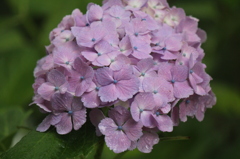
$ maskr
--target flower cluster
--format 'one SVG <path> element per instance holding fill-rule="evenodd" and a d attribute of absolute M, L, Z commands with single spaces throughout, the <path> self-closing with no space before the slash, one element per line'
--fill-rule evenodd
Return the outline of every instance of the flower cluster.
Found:
<path fill-rule="evenodd" d="M 104 0 L 102 7 L 92 3 L 88 5 L 86 14 L 82 14 L 78 9 L 74 10 L 71 15 L 65 16 L 59 25 L 49 35 L 51 43 L 46 49 L 47 55 L 37 62 L 37 66 L 34 71 L 35 81 L 33 85 L 35 93 L 33 100 L 40 110 L 48 115 L 36 129 L 41 132 L 45 131 L 51 126 L 55 126 L 58 134 L 66 134 L 71 131 L 80 129 L 86 121 L 87 109 L 91 109 L 89 116 L 91 121 L 96 127 L 97 136 L 104 135 L 107 146 L 116 153 L 137 148 L 142 152 L 147 153 L 151 152 L 153 146 L 159 142 L 158 132 L 171 132 L 180 121 L 186 122 L 188 116 L 196 117 L 199 121 L 203 120 L 206 108 L 210 108 L 215 104 L 216 100 L 209 84 L 211 78 L 205 71 L 206 66 L 202 62 L 204 54 L 201 44 L 207 39 L 204 31 L 198 28 L 198 19 L 186 15 L 183 9 L 174 7 L 170 8 L 166 0 Z M 108 108 L 108 113 L 104 114 L 100 108 Z"/>

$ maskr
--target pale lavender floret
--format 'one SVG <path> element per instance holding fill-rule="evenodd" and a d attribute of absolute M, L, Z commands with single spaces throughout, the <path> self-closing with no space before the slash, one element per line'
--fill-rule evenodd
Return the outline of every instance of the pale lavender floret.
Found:
<path fill-rule="evenodd" d="M 55 125 L 61 121 L 61 117 L 63 117 L 59 114 L 55 115 L 56 114 L 49 114 L 38 126 L 36 130 L 40 132 L 44 132 L 48 130 L 49 129 L 51 125 Z"/>
<path fill-rule="evenodd" d="M 140 83 L 139 92 L 143 92 L 142 84 L 144 79 L 148 77 L 156 77 L 158 76 L 155 70 L 153 70 L 154 64 L 154 63 L 153 59 L 149 58 L 145 59 L 143 59 L 139 61 L 135 67 L 133 67 L 134 73 L 139 79 Z"/>
<path fill-rule="evenodd" d="M 113 55 L 115 54 L 108 54 L 108 56 L 111 61 L 109 68 L 113 70 L 113 71 L 117 71 L 123 68 L 124 66 L 129 65 L 130 65 L 130 59 L 126 56 L 122 54 L 117 54 Z M 118 55 L 116 56 L 114 55 Z"/>
<path fill-rule="evenodd" d="M 136 11 L 133 13 L 136 18 L 141 19 L 142 24 L 143 22 L 143 26 L 144 26 L 149 30 L 153 31 L 158 29 L 159 27 L 158 23 L 149 15 L 144 12 L 140 11 Z"/>
<path fill-rule="evenodd" d="M 95 78 L 93 78 L 93 81 L 89 87 L 86 91 L 87 92 L 83 93 L 82 98 L 83 99 L 81 99 L 85 107 L 90 108 L 95 108 L 100 106 L 101 105 L 101 101 L 99 95 L 98 97 L 98 92 L 101 88 L 101 87 L 97 82 Z"/>
<path fill-rule="evenodd" d="M 169 26 L 163 26 L 159 31 L 154 33 L 153 35 L 152 42 L 154 46 L 152 47 L 153 51 L 153 52 L 161 54 L 163 56 L 160 58 L 167 60 L 175 59 L 177 58 L 177 54 L 180 50 L 182 46 L 182 35 L 178 34 L 174 34 L 172 28 L 169 28 Z M 164 32 L 165 31 L 167 32 Z M 168 33 L 170 34 L 167 34 Z"/>
<path fill-rule="evenodd" d="M 144 41 L 140 40 L 136 37 L 132 36 L 130 39 L 132 48 L 132 53 L 131 55 L 138 59 L 152 58 L 151 57 L 151 55 L 150 54 L 152 50 L 149 44 Z"/>
<path fill-rule="evenodd" d="M 46 100 L 50 101 L 51 98 L 53 94 L 58 92 L 63 93 L 65 93 L 67 90 L 68 83 L 67 82 L 64 75 L 59 71 L 55 69 L 54 69 L 50 71 L 47 76 L 47 81 L 40 86 L 37 91 L 38 94 L 43 98 Z"/>
<path fill-rule="evenodd" d="M 184 43 L 182 47 L 181 52 L 178 56 L 176 62 L 177 65 L 185 65 L 189 67 L 191 64 L 189 63 L 196 63 L 197 61 L 197 59 L 199 55 L 198 50 L 197 52 L 196 48 L 190 46 L 186 43 Z"/>
<path fill-rule="evenodd" d="M 83 105 L 80 98 L 76 97 L 75 97 L 69 93 L 61 94 L 58 93 L 54 95 L 52 99 L 52 106 L 54 110 L 54 113 L 57 114 L 61 115 L 61 121 L 54 125 L 56 127 L 58 134 L 65 134 L 69 133 L 72 129 L 76 130 L 80 129 L 82 125 L 86 122 L 86 109 Z"/>
<path fill-rule="evenodd" d="M 138 10 L 147 3 L 147 0 L 123 0 L 123 1 L 127 6 L 124 8 L 132 10 L 135 11 L 133 10 Z"/>
<path fill-rule="evenodd" d="M 184 19 L 185 19 L 186 16 L 184 10 L 182 8 L 178 8 L 172 7 L 174 8 L 171 8 L 169 12 L 168 12 L 164 18 L 164 23 L 168 24 L 170 26 L 175 27 Z"/>
<path fill-rule="evenodd" d="M 74 38 L 74 37 L 71 31 L 67 30 L 62 30 L 61 33 L 52 40 L 52 45 L 53 43 L 56 47 L 59 46 L 64 45 L 64 44 L 69 42 L 73 40 Z"/>
<path fill-rule="evenodd" d="M 122 1 L 118 0 L 103 0 L 103 4 L 102 8 L 105 10 L 111 7 L 116 5 L 122 7 L 124 7 Z"/>
<path fill-rule="evenodd" d="M 155 125 L 160 131 L 165 132 L 171 132 L 173 129 L 173 123 L 171 118 L 167 115 L 162 112 L 161 109 L 156 109 L 158 110 L 155 110 L 153 114 L 152 115 L 152 116 L 155 121 Z"/>
<path fill-rule="evenodd" d="M 129 37 L 128 36 L 124 36 L 126 37 L 123 37 L 121 41 L 119 43 L 119 51 L 126 56 L 129 56 L 132 52 L 132 48 Z"/>
<path fill-rule="evenodd" d="M 154 100 L 155 101 L 157 106 L 161 107 L 165 106 L 168 102 L 170 102 L 174 100 L 173 88 L 166 79 L 162 78 L 160 74 L 159 77 L 149 77 L 144 79 L 143 82 L 143 91 L 145 92 L 149 92 L 153 94 Z"/>
<path fill-rule="evenodd" d="M 189 85 L 187 80 L 186 80 L 188 76 L 188 67 L 184 65 L 176 65 L 172 66 L 171 64 L 166 63 L 162 63 L 159 67 L 158 74 L 164 78 L 169 82 L 168 84 L 172 85 L 173 89 L 174 96 L 177 98 L 186 98 L 193 94 L 193 90 Z"/>
<path fill-rule="evenodd" d="M 70 70 L 72 70 L 72 68 L 74 61 L 79 55 L 78 56 L 78 51 L 76 45 L 73 43 L 67 43 L 66 45 L 58 47 L 58 48 L 53 51 L 53 55 L 54 63 L 60 66 L 62 66 L 67 69 Z"/>
<path fill-rule="evenodd" d="M 37 62 L 37 65 L 35 69 L 34 70 L 34 76 L 37 77 L 38 77 L 44 74 L 54 67 L 54 63 L 53 56 L 54 55 L 50 54 L 46 56 L 41 59 Z"/>
<path fill-rule="evenodd" d="M 130 14 L 130 12 L 125 10 L 123 7 L 116 5 L 113 6 L 108 10 L 104 13 L 107 13 L 106 17 L 103 18 L 108 18 L 115 23 L 116 27 L 122 27 L 120 26 L 127 24 L 125 23 L 129 23 L 130 19 L 131 12 Z"/>
<path fill-rule="evenodd" d="M 91 48 L 92 47 L 97 43 L 102 40 L 105 35 L 106 35 L 106 31 L 101 23 L 99 23 L 95 22 L 90 24 L 90 27 L 71 27 L 73 35 L 76 37 L 77 44 L 80 46 L 87 47 Z"/>
<path fill-rule="evenodd" d="M 207 40 L 207 35 L 205 31 L 199 28 L 198 29 L 196 33 L 201 40 L 200 42 L 203 43 Z"/>
<path fill-rule="evenodd" d="M 121 69 L 122 70 L 117 71 L 113 71 L 110 69 L 106 67 L 102 68 L 96 70 L 96 76 L 98 83 L 102 86 L 100 90 L 99 89 L 99 94 L 101 101 L 106 102 L 110 102 L 114 101 L 118 99 L 125 101 L 131 98 L 134 94 L 138 92 L 139 85 L 139 81 L 135 75 L 134 77 L 131 66 L 126 66 Z"/>
<path fill-rule="evenodd" d="M 125 151 L 131 146 L 131 142 L 134 141 L 138 140 L 142 135 L 142 125 L 140 122 L 136 122 L 132 119 L 129 111 L 125 108 L 121 106 L 117 106 L 109 111 L 109 117 L 111 118 L 106 118 L 101 121 L 99 125 L 99 128 L 102 134 L 105 135 L 105 140 L 108 147 L 116 153 L 119 153 Z"/>
<path fill-rule="evenodd" d="M 144 153 L 150 153 L 152 150 L 154 145 L 158 143 L 160 140 L 158 135 L 156 131 L 154 130 L 145 128 L 143 134 L 138 141 L 136 147 L 137 145 L 138 150 Z"/>
<path fill-rule="evenodd" d="M 104 41 L 102 41 L 100 42 L 94 46 L 95 51 L 83 51 L 82 54 L 87 60 L 91 61 L 93 65 L 98 66 L 107 66 L 109 65 L 111 61 L 108 59 L 106 54 L 112 53 L 116 54 L 114 53 L 114 49 L 108 42 Z"/>
<path fill-rule="evenodd" d="M 86 14 L 86 18 L 87 18 L 89 24 L 93 22 L 94 21 L 101 21 L 103 17 L 103 10 L 99 5 L 93 4 L 89 7 L 89 8 Z"/>
<path fill-rule="evenodd" d="M 102 111 L 98 109 L 92 109 L 89 114 L 90 120 L 92 124 L 96 127 L 96 134 L 97 136 L 101 136 L 102 134 L 100 131 L 98 126 L 102 119 L 103 120 L 105 118 L 106 118 Z"/>
<path fill-rule="evenodd" d="M 200 96 L 195 94 L 196 95 L 191 96 L 180 103 L 179 110 L 179 117 L 181 121 L 186 122 L 187 120 L 187 116 L 191 116 L 191 117 L 195 116 L 196 117 L 198 121 L 202 121 L 204 117 L 204 114 L 206 110 L 206 108 L 211 108 L 216 103 L 216 99 L 215 95 L 211 92 L 209 94 L 204 96 Z"/>
<path fill-rule="evenodd" d="M 83 59 L 77 58 L 74 62 L 74 67 L 75 71 L 72 71 L 72 73 L 69 79 L 69 88 L 71 92 L 75 93 L 76 96 L 80 97 L 89 87 L 92 82 L 93 77 L 94 75 L 94 71 L 92 67 L 91 67 L 82 60 Z"/>
<path fill-rule="evenodd" d="M 179 25 L 177 26 L 176 31 L 180 33 L 183 33 L 184 40 L 190 43 L 191 44 L 198 43 L 202 40 L 200 38 L 196 33 L 198 29 L 198 19 L 191 17 L 186 17 L 185 19 L 181 21 Z"/>
<path fill-rule="evenodd" d="M 153 121 L 151 116 L 152 112 L 154 109 L 156 105 L 155 101 L 154 100 L 153 95 L 150 93 L 141 93 L 136 95 L 131 105 L 130 110 L 132 116 L 135 121 L 137 122 L 141 121 L 143 125 L 143 126 L 148 127 L 154 127 Z"/>
<path fill-rule="evenodd" d="M 148 6 L 153 9 L 157 9 L 160 10 L 167 8 L 169 8 L 169 6 L 167 2 L 167 0 L 148 0 Z"/>
<path fill-rule="evenodd" d="M 151 36 L 147 33 L 151 32 L 149 31 L 147 25 L 148 27 L 148 23 L 147 23 L 140 18 L 134 18 L 134 20 L 133 18 L 129 24 L 128 22 L 125 26 L 125 30 L 126 34 L 127 35 L 129 36 L 131 40 L 139 40 L 143 41 L 148 44 L 150 43 Z M 133 38 L 134 37 L 136 38 Z"/>

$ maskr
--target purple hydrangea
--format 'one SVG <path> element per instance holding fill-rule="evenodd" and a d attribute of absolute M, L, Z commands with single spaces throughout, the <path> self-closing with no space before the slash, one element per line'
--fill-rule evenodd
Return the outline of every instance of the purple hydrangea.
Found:
<path fill-rule="evenodd" d="M 42 132 L 47 131 L 51 125 L 55 127 L 58 134 L 66 134 L 74 130 L 80 129 L 87 119 L 87 109 L 92 109 L 89 114 L 90 120 L 95 127 L 97 136 L 104 135 L 107 146 L 116 153 L 137 148 L 140 152 L 150 153 L 154 145 L 160 141 L 158 132 L 173 132 L 173 127 L 178 125 L 180 121 L 186 122 L 188 117 L 196 117 L 197 121 L 202 121 L 207 108 L 211 108 L 216 102 L 216 98 L 209 84 L 212 79 L 206 72 L 206 65 L 201 62 L 205 54 L 200 45 L 206 40 L 206 33 L 198 27 L 198 19 L 186 15 L 183 9 L 169 6 L 166 0 L 104 0 L 102 6 L 92 3 L 88 5 L 86 15 L 78 9 L 73 10 L 72 14 L 64 17 L 57 27 L 52 30 L 49 35 L 50 45 L 46 46 L 47 55 L 38 61 L 34 72 L 35 82 L 33 86 L 34 91 L 33 104 L 37 105 L 41 112 L 48 114 L 36 130 Z"/>

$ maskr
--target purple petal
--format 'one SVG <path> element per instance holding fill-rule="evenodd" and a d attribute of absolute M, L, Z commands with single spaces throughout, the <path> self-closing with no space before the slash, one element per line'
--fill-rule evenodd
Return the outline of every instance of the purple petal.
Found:
<path fill-rule="evenodd" d="M 65 134 L 69 133 L 72 129 L 72 125 L 71 116 L 67 113 L 63 113 L 62 117 L 60 122 L 55 125 L 57 132 L 57 133 L 63 135 L 61 134 Z"/>
<path fill-rule="evenodd" d="M 158 74 L 159 76 L 164 78 L 165 79 L 169 81 L 172 80 L 172 76 L 170 71 L 172 67 L 172 64 L 167 63 L 163 63 L 163 62 L 159 64 Z"/>
<path fill-rule="evenodd" d="M 102 119 L 106 118 L 105 117 L 102 111 L 98 109 L 92 109 L 89 114 L 90 120 L 92 123 L 96 128 L 96 134 L 97 136 L 101 136 L 102 134 L 100 131 L 98 126 Z"/>
<path fill-rule="evenodd" d="M 47 82 L 45 83 L 44 83 L 39 87 L 37 91 L 40 96 L 41 94 L 41 97 L 49 101 L 50 101 L 50 100 L 52 96 L 55 92 L 55 85 L 54 87 L 51 83 Z"/>
<path fill-rule="evenodd" d="M 129 110 L 126 108 L 122 106 L 117 106 L 113 108 L 114 109 L 109 110 L 108 114 L 111 119 L 113 119 L 118 126 L 122 126 L 131 116 Z"/>
<path fill-rule="evenodd" d="M 100 89 L 98 94 L 100 97 L 101 101 L 106 102 L 110 102 L 114 101 L 118 98 L 118 94 L 117 89 L 115 85 L 116 84 L 112 84 L 105 86 L 101 87 L 101 89 Z"/>
<path fill-rule="evenodd" d="M 133 76 L 132 77 L 133 71 L 131 66 L 124 66 L 121 70 L 117 71 L 115 71 L 113 75 L 114 79 L 118 81 L 123 80 L 130 80 Z"/>
<path fill-rule="evenodd" d="M 95 4 L 91 5 L 91 6 L 88 11 L 87 14 L 86 14 L 89 21 L 90 22 L 101 20 L 101 19 L 103 15 L 103 11 L 101 7 L 98 5 Z"/>
<path fill-rule="evenodd" d="M 185 81 L 187 79 L 188 75 L 188 67 L 184 65 L 175 65 L 177 66 L 173 66 L 171 70 L 172 75 L 173 79 L 174 80 L 180 82 Z"/>
<path fill-rule="evenodd" d="M 53 85 L 58 87 L 65 83 L 66 82 L 65 77 L 61 72 L 55 69 L 54 69 L 50 71 L 47 76 L 48 81 L 53 84 Z"/>
<path fill-rule="evenodd" d="M 189 85 L 187 81 L 183 81 L 185 82 L 176 82 L 175 81 L 173 90 L 174 92 L 174 96 L 177 98 L 186 98 L 193 94 L 193 90 Z"/>
<path fill-rule="evenodd" d="M 119 131 L 118 130 L 114 131 L 111 135 L 107 136 L 105 136 L 105 140 L 106 144 L 109 148 L 111 150 L 116 153 L 120 153 L 127 150 L 131 145 L 131 140 L 129 140 L 125 133 L 123 131 Z"/>
<path fill-rule="evenodd" d="M 71 108 L 72 111 L 78 111 L 83 109 L 83 107 L 84 109 L 83 104 L 80 97 L 74 97 L 72 101 Z"/>
<path fill-rule="evenodd" d="M 113 81 L 113 71 L 109 68 L 105 67 L 103 68 L 97 69 L 96 72 L 96 76 L 97 80 L 100 85 L 105 86 L 111 84 Z"/>
<path fill-rule="evenodd" d="M 160 115 L 156 116 L 158 115 L 153 115 L 154 119 L 156 120 L 157 126 L 160 131 L 167 132 L 171 132 L 173 129 L 173 123 L 171 119 L 168 115 Z"/>
<path fill-rule="evenodd" d="M 131 141 L 135 141 L 141 137 L 143 133 L 142 132 L 142 128 L 143 126 L 141 122 L 135 122 L 133 119 L 129 119 L 123 126 L 123 128 L 122 126 L 124 132 L 125 132 L 127 136 Z"/>
<path fill-rule="evenodd" d="M 179 51 L 181 49 L 182 45 L 182 36 L 180 35 L 174 35 L 172 36 L 171 36 L 165 40 L 165 42 L 167 50 L 174 51 Z"/>
<path fill-rule="evenodd" d="M 133 95 L 137 93 L 139 89 L 139 79 L 138 81 L 137 77 L 133 76 L 133 78 L 129 80 L 123 80 L 119 81 L 116 85 L 116 91 L 117 95 L 120 100 L 125 101 L 133 97 Z"/>
<path fill-rule="evenodd" d="M 82 126 L 86 121 L 86 108 L 84 108 L 78 111 L 74 111 L 72 117 L 74 130 L 77 130 L 81 128 Z"/>
<path fill-rule="evenodd" d="M 173 107 L 171 114 L 171 118 L 173 122 L 173 126 L 178 126 L 179 124 L 179 108 L 177 107 Z"/>
<path fill-rule="evenodd" d="M 38 126 L 37 129 L 37 131 L 41 132 L 45 132 L 48 128 L 49 129 L 50 126 L 53 125 L 58 124 L 56 123 L 60 122 L 62 116 L 60 115 L 49 114 Z"/>
<path fill-rule="evenodd" d="M 141 120 L 142 124 L 146 127 L 152 128 L 155 127 L 155 122 L 152 116 L 152 111 L 143 111 L 141 114 Z"/>
<path fill-rule="evenodd" d="M 116 132 L 118 127 L 115 123 L 111 118 L 104 118 L 106 119 L 102 119 L 98 126 L 98 127 L 102 134 L 107 136 L 111 136 L 115 133 L 113 132 Z"/>
<path fill-rule="evenodd" d="M 54 110 L 59 111 L 67 111 L 71 110 L 71 106 L 73 98 L 73 96 L 69 93 L 62 94 L 58 93 L 57 93 L 55 94 L 54 94 L 51 101 L 52 101 L 52 106 Z"/>
<path fill-rule="evenodd" d="M 158 134 L 154 132 L 144 132 L 143 137 L 142 135 L 137 144 L 137 146 L 138 150 L 144 153 L 150 153 L 152 151 L 153 145 L 157 144 L 159 141 L 160 140 Z"/>
<path fill-rule="evenodd" d="M 154 65 L 154 63 L 153 59 L 149 58 L 141 60 L 137 63 L 138 70 L 141 72 L 145 72 L 144 73 L 151 69 Z"/>
<path fill-rule="evenodd" d="M 93 69 L 91 68 L 93 67 L 88 66 L 84 61 L 79 58 L 77 58 L 74 62 L 74 67 L 77 71 L 82 76 L 86 79 L 92 80 L 94 73 Z"/>
<path fill-rule="evenodd" d="M 93 91 L 84 93 L 82 96 L 82 101 L 85 107 L 90 108 L 95 108 L 99 106 L 101 102 L 99 96 L 98 97 L 98 92 L 94 90 Z"/>

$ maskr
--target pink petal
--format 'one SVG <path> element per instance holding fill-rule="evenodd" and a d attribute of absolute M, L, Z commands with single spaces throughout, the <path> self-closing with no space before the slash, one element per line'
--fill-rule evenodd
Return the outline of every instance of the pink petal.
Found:
<path fill-rule="evenodd" d="M 78 111 L 74 111 L 72 117 L 74 130 L 76 130 L 80 129 L 85 122 L 86 122 L 86 108 L 81 109 L 83 110 Z"/>
<path fill-rule="evenodd" d="M 91 24 L 91 22 L 101 20 L 101 19 L 103 15 L 103 11 L 101 7 L 98 5 L 95 4 L 91 5 L 91 6 L 88 11 L 87 14 L 86 14 L 89 21 Z"/>
<path fill-rule="evenodd" d="M 111 119 L 113 119 L 115 123 L 119 126 L 121 126 L 131 117 L 130 113 L 128 109 L 122 106 L 117 106 L 113 108 L 114 109 L 109 110 L 108 114 Z"/>
<path fill-rule="evenodd" d="M 188 75 L 188 67 L 184 65 L 175 65 L 177 66 L 173 66 L 171 70 L 172 75 L 173 79 L 174 80 L 180 82 L 185 81 L 187 79 Z"/>
<path fill-rule="evenodd" d="M 96 76 L 97 80 L 100 85 L 104 86 L 108 85 L 113 82 L 113 76 L 112 78 L 113 74 L 113 71 L 110 69 L 106 67 L 98 69 L 96 71 Z"/>
<path fill-rule="evenodd" d="M 98 56 L 96 52 L 84 51 L 83 50 L 82 54 L 86 59 L 92 62 L 93 61 L 95 61 Z"/>
<path fill-rule="evenodd" d="M 114 132 L 110 135 L 109 136 L 105 136 L 105 140 L 106 144 L 109 148 L 111 150 L 116 153 L 120 153 L 127 150 L 131 145 L 131 140 L 129 140 L 125 133 L 122 131 L 115 130 L 117 131 Z"/>
<path fill-rule="evenodd" d="M 155 127 L 155 122 L 152 116 L 152 111 L 143 111 L 141 114 L 141 120 L 142 124 L 146 127 L 152 128 Z"/>
<path fill-rule="evenodd" d="M 69 133 L 72 129 L 72 125 L 71 116 L 67 113 L 63 113 L 61 120 L 58 124 L 55 125 L 57 132 L 57 133 L 62 135 L 65 134 Z"/>
<path fill-rule="evenodd" d="M 48 81 L 54 85 L 54 86 L 58 86 L 58 87 L 64 84 L 66 80 L 65 81 L 65 76 L 59 71 L 55 69 L 54 69 L 50 71 L 47 76 Z"/>
<path fill-rule="evenodd" d="M 153 132 L 144 132 L 143 137 L 142 135 L 137 144 L 137 146 L 138 150 L 144 153 L 150 153 L 152 151 L 153 147 L 153 145 L 157 144 L 159 141 L 160 140 L 158 134 Z"/>
<path fill-rule="evenodd" d="M 82 101 L 85 107 L 90 108 L 95 108 L 99 106 L 100 106 L 101 101 L 100 100 L 99 95 L 98 97 L 98 92 L 94 90 L 93 91 L 86 93 L 85 92 L 82 96 Z"/>
<path fill-rule="evenodd" d="M 130 80 L 133 76 L 132 77 L 133 71 L 131 66 L 124 66 L 121 70 L 117 71 L 115 71 L 113 75 L 114 79 L 118 81 L 123 80 Z"/>
<path fill-rule="evenodd" d="M 58 124 L 56 123 L 60 122 L 61 118 L 61 115 L 59 115 L 49 114 L 38 126 L 36 130 L 41 132 L 45 132 L 48 128 L 49 129 L 50 126 L 53 125 Z"/>
<path fill-rule="evenodd" d="M 183 81 L 185 82 L 176 82 L 175 81 L 173 90 L 174 92 L 174 96 L 177 98 L 186 98 L 193 94 L 193 90 L 189 85 L 187 81 Z"/>
<path fill-rule="evenodd" d="M 141 137 L 143 133 L 142 132 L 142 128 L 143 126 L 141 122 L 135 122 L 134 120 L 130 119 L 123 125 L 123 130 L 126 134 L 128 138 L 132 141 L 135 141 Z"/>
<path fill-rule="evenodd" d="M 100 97 L 101 101 L 106 102 L 110 102 L 115 101 L 118 97 L 119 96 L 117 90 L 116 86 L 114 85 L 116 84 L 112 84 L 105 86 L 101 87 L 100 91 L 99 89 L 99 94 L 98 94 Z"/>
<path fill-rule="evenodd" d="M 170 80 L 172 80 L 172 76 L 170 71 L 172 67 L 172 64 L 166 63 L 167 62 L 163 62 L 159 64 L 158 74 L 159 76 L 164 78 L 165 79 L 169 81 Z"/>
<path fill-rule="evenodd" d="M 100 131 L 98 126 L 102 119 L 106 118 L 105 117 L 103 113 L 103 112 L 98 109 L 92 109 L 89 114 L 90 120 L 92 123 L 96 128 L 96 134 L 97 136 L 101 136 L 102 134 Z"/>
<path fill-rule="evenodd" d="M 139 81 L 135 75 L 132 79 L 128 80 L 123 80 L 119 81 L 116 85 L 116 91 L 117 95 L 120 100 L 125 101 L 133 97 L 133 95 L 137 93 L 139 89 Z"/>
<path fill-rule="evenodd" d="M 59 110 L 63 111 L 67 111 L 71 110 L 71 106 L 73 98 L 73 97 L 74 96 L 69 93 L 67 93 L 63 94 L 57 93 L 53 95 L 52 100 L 52 106 L 54 110 L 59 111 Z"/>
<path fill-rule="evenodd" d="M 50 101 L 50 99 L 55 92 L 55 85 L 54 87 L 51 83 L 47 82 L 45 83 L 44 83 L 39 87 L 37 91 L 40 96 L 41 94 L 41 97 L 49 101 Z"/>
<path fill-rule="evenodd" d="M 106 119 L 102 119 L 98 126 L 98 127 L 102 134 L 106 135 L 107 136 L 112 136 L 114 132 L 116 132 L 118 127 L 115 123 L 111 118 L 104 118 Z"/>
<path fill-rule="evenodd" d="M 158 129 L 164 132 L 171 132 L 173 129 L 173 123 L 171 119 L 168 115 L 158 115 L 160 116 L 153 115 L 154 119 L 156 120 Z"/>

